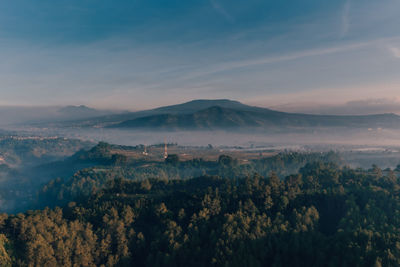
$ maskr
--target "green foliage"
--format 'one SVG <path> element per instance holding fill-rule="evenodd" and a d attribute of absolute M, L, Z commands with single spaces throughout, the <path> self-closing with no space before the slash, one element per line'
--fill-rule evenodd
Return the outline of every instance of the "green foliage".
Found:
<path fill-rule="evenodd" d="M 52 160 L 58 160 L 68 156 L 70 156 L 79 150 L 91 147 L 92 143 L 75 139 L 57 138 L 26 137 L 22 136 L 1 136 L 0 141 L 0 155 L 8 165 L 15 166 L 22 164 L 26 167 L 26 165 L 40 164 Z"/>
<path fill-rule="evenodd" d="M 170 156 L 169 154 L 165 160 L 165 163 L 173 166 L 177 166 L 179 163 L 179 156 L 175 154 L 170 154 Z"/>
<path fill-rule="evenodd" d="M 227 155 L 220 155 L 218 161 L 219 164 L 223 166 L 232 166 L 238 163 L 236 162 L 238 161 L 236 161 L 231 157 Z"/>
<path fill-rule="evenodd" d="M 76 181 L 69 184 L 75 191 L 84 176 L 89 187 L 101 186 L 84 194 L 70 195 L 76 200 L 61 208 L 39 210 L 0 218 L 0 229 L 4 250 L 0 249 L 0 259 L 18 266 L 400 266 L 400 216 L 399 181 L 393 172 L 385 171 L 378 173 L 376 167 L 368 170 L 341 168 L 332 163 L 316 162 L 306 164 L 299 173 L 288 176 L 282 181 L 273 170 L 265 177 L 256 174 L 241 178 L 226 178 L 215 176 L 205 176 L 189 179 L 145 179 L 138 181 L 124 178 L 124 172 L 108 177 L 101 171 L 87 170 L 77 174 Z M 102 185 L 96 184 L 101 179 Z"/>
<path fill-rule="evenodd" d="M 111 147 L 111 145 L 107 143 L 103 142 L 99 142 L 99 143 L 88 151 L 82 151 L 82 153 L 78 154 L 80 162 L 81 161 L 96 161 L 100 163 L 101 164 L 107 164 L 113 162 L 112 160 L 112 156 L 113 156 L 110 151 Z"/>
<path fill-rule="evenodd" d="M 128 160 L 127 156 L 119 154 L 114 154 L 111 156 L 111 160 L 112 164 L 117 165 L 123 165 L 127 164 Z"/>
<path fill-rule="evenodd" d="M 11 267 L 12 265 L 12 259 L 10 255 L 10 253 L 14 253 L 13 252 L 10 242 L 4 234 L 0 234 L 0 266 L 5 267 Z"/>
<path fill-rule="evenodd" d="M 106 143 L 100 143 L 96 146 L 87 152 L 78 153 L 74 158 L 79 158 L 75 162 L 84 162 L 91 163 L 97 166 L 81 170 L 76 173 L 69 179 L 56 179 L 48 183 L 40 190 L 38 202 L 35 208 L 41 208 L 47 206 L 63 205 L 78 198 L 87 196 L 102 189 L 108 181 L 119 178 L 133 180 L 160 179 L 172 180 L 175 179 L 187 179 L 207 175 L 216 175 L 225 178 L 235 179 L 252 175 L 256 172 L 262 176 L 270 176 L 272 172 L 276 177 L 273 178 L 278 181 L 287 175 L 295 173 L 306 164 L 320 158 L 322 163 L 330 160 L 336 163 L 341 162 L 336 154 L 330 152 L 325 154 L 315 153 L 308 153 L 304 154 L 296 153 L 282 153 L 272 157 L 249 161 L 245 164 L 239 164 L 239 161 L 227 155 L 221 155 L 217 162 L 213 161 L 206 161 L 202 159 L 195 159 L 188 161 L 180 161 L 177 155 L 172 154 L 165 160 L 165 164 L 161 162 L 128 162 L 125 156 L 117 154 L 111 154 L 110 150 L 113 146 Z"/>

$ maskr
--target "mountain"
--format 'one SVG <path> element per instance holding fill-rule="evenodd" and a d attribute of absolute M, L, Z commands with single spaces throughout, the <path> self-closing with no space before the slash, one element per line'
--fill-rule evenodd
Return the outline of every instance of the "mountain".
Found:
<path fill-rule="evenodd" d="M 98 117 L 111 115 L 115 114 L 119 114 L 123 111 L 113 110 L 108 110 L 96 109 L 88 107 L 84 105 L 75 106 L 71 105 L 60 108 L 60 109 L 57 110 L 57 117 L 58 121 L 63 120 L 77 120 L 94 118 Z"/>
<path fill-rule="evenodd" d="M 112 125 L 139 118 L 152 116 L 157 115 L 178 115 L 195 113 L 195 112 L 215 106 L 226 108 L 236 109 L 241 110 L 245 110 L 254 109 L 255 107 L 248 106 L 236 101 L 226 99 L 208 100 L 195 100 L 181 104 L 166 106 L 153 109 L 134 112 L 127 112 L 119 114 L 114 114 L 81 120 L 72 122 L 72 126 L 105 127 Z"/>
<path fill-rule="evenodd" d="M 239 102 L 225 99 L 220 99 L 216 100 L 194 100 L 186 103 L 156 108 L 154 109 L 135 112 L 129 112 L 121 114 L 115 114 L 63 123 L 63 126 L 71 126 L 105 128 L 137 129 L 144 128 L 157 129 L 194 130 L 217 129 L 268 129 L 325 127 L 372 128 L 400 128 L 400 117 L 392 113 L 384 114 L 353 116 L 333 115 L 315 115 L 307 114 L 282 112 L 264 108 L 246 105 Z"/>
<path fill-rule="evenodd" d="M 196 112 L 200 110 L 207 109 L 216 106 L 223 108 L 235 109 L 242 110 L 251 110 L 256 107 L 249 106 L 236 101 L 226 99 L 222 99 L 210 100 L 201 99 L 199 100 L 194 100 L 181 104 L 173 105 L 157 108 L 152 110 L 152 112 L 171 113 L 191 113 Z"/>
<path fill-rule="evenodd" d="M 69 106 L 62 107 L 56 106 L 40 106 L 36 107 L 22 106 L 0 106 L 0 114 L 2 115 L 0 118 L 0 126 L 6 125 L 19 124 L 44 123 L 48 123 L 64 121 L 76 120 L 80 120 L 97 117 L 103 116 L 111 114 L 121 113 L 122 111 L 103 110 L 95 109 L 82 105 L 78 106 L 74 106 Z"/>
<path fill-rule="evenodd" d="M 383 114 L 359 116 L 343 116 L 315 115 L 281 112 L 268 109 L 244 105 L 239 102 L 226 100 L 217 100 L 213 101 L 201 100 L 157 109 L 152 112 L 162 112 L 159 114 L 141 116 L 109 126 L 115 128 L 154 128 L 177 129 L 213 129 L 236 128 L 258 128 L 325 127 L 346 127 L 369 128 L 400 128 L 400 117 L 394 114 Z"/>
<path fill-rule="evenodd" d="M 209 128 L 253 127 L 260 126 L 254 119 L 245 112 L 238 110 L 223 108 L 219 106 L 215 106 L 192 113 L 186 114 L 164 114 L 141 117 L 136 119 L 125 121 L 111 127 L 124 128 L 131 128 L 140 127 L 153 128 L 157 127 L 168 128 L 202 129 Z"/>
<path fill-rule="evenodd" d="M 100 111 L 83 105 L 77 106 L 70 105 L 59 109 L 58 112 L 59 113 L 64 116 L 75 117 L 90 117 L 104 115 L 106 114 L 102 114 L 106 111 Z"/>

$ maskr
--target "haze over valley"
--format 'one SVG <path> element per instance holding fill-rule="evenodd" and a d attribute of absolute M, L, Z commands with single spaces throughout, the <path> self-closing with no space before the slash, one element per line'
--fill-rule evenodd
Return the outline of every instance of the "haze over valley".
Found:
<path fill-rule="evenodd" d="M 382 145 L 387 146 L 399 144 L 400 117 L 394 113 L 389 113 L 354 115 L 323 115 L 284 112 L 243 104 L 237 101 L 224 100 L 195 100 L 185 103 L 141 111 L 114 111 L 98 110 L 82 106 L 72 106 L 55 108 L 37 107 L 36 109 L 56 111 L 43 114 L 28 109 L 20 108 L 15 118 L 9 112 L 2 121 L 2 129 L 21 133 L 48 136 L 57 136 L 82 139 L 94 142 L 104 141 L 121 145 L 153 144 L 163 142 L 165 138 L 170 142 L 186 145 L 212 145 L 247 146 L 251 144 L 272 145 L 334 144 L 339 145 Z"/>
<path fill-rule="evenodd" d="M 191 0 L 182 1 L 134 0 L 84 0 L 52 1 L 0 0 L 0 267 L 74 267 L 176 266 L 253 267 L 400 266 L 400 0 L 281 1 Z"/>
<path fill-rule="evenodd" d="M 4 122 L 0 140 L 1 162 L 2 166 L 1 179 L 3 190 L 1 194 L 2 210 L 12 212 L 35 207 L 37 201 L 36 196 L 44 185 L 55 178 L 68 179 L 80 170 L 94 167 L 102 162 L 101 157 L 88 160 L 80 160 L 83 149 L 88 151 L 98 143 L 103 142 L 135 151 L 136 155 L 127 154 L 129 161 L 138 158 L 142 161 L 163 161 L 162 150 L 150 153 L 154 160 L 141 154 L 160 144 L 168 143 L 171 149 L 177 148 L 176 152 L 182 159 L 191 160 L 200 157 L 217 160 L 219 156 L 226 154 L 238 159 L 247 160 L 259 160 L 265 157 L 272 157 L 280 153 L 336 153 L 342 164 L 358 168 L 368 168 L 374 164 L 384 169 L 389 168 L 394 169 L 400 162 L 400 117 L 393 113 L 358 115 L 313 115 L 298 113 L 289 113 L 243 104 L 234 100 L 220 99 L 218 100 L 195 100 L 185 103 L 141 111 L 107 111 L 94 109 L 83 106 L 20 108 L 10 108 L 19 110 L 14 123 Z M 35 119 L 29 118 L 33 110 L 54 111 L 53 113 L 34 113 Z"/>

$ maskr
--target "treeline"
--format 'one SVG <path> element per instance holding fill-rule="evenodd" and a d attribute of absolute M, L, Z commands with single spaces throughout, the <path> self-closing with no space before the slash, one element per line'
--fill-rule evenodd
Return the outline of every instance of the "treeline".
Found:
<path fill-rule="evenodd" d="M 222 178 L 215 175 L 183 180 L 149 179 L 138 181 L 119 178 L 106 181 L 105 186 L 85 199 L 73 202 L 62 208 L 47 209 L 9 216 L 2 215 L 0 221 L 0 266 L 15 266 L 400 266 L 400 182 L 394 171 L 383 171 L 375 166 L 369 170 L 342 168 L 333 163 L 315 162 L 306 164 L 297 174 L 291 175 L 282 180 L 273 172 L 267 176 L 251 175 L 245 178 Z"/>
<path fill-rule="evenodd" d="M 15 167 L 22 165 L 23 167 L 46 163 L 47 162 L 61 159 L 71 155 L 82 149 L 87 149 L 93 146 L 93 143 L 76 139 L 54 138 L 44 138 L 36 137 L 26 138 L 22 137 L 4 137 L 0 138 L 0 156 L 4 159 L 7 164 Z"/>
<path fill-rule="evenodd" d="M 64 169 L 60 168 L 60 164 L 51 165 L 46 165 L 50 162 L 63 160 L 80 150 L 92 147 L 93 143 L 75 139 L 30 137 L 16 136 L 0 136 L 0 212 L 13 212 L 25 210 L 35 198 L 37 192 L 43 185 L 58 176 L 52 173 L 61 174 L 63 170 L 69 177 L 82 167 L 75 168 L 69 164 Z"/>
<path fill-rule="evenodd" d="M 198 158 L 187 161 L 180 161 L 179 156 L 172 154 L 163 162 L 140 160 L 132 160 L 123 155 L 113 154 L 110 151 L 113 146 L 106 143 L 100 143 L 88 151 L 81 151 L 67 161 L 63 162 L 62 167 L 57 168 L 61 170 L 74 165 L 82 166 L 85 162 L 89 162 L 97 166 L 83 169 L 77 172 L 70 178 L 58 178 L 52 180 L 42 187 L 38 195 L 34 208 L 41 208 L 47 206 L 54 207 L 57 205 L 64 205 L 73 200 L 84 198 L 104 187 L 108 181 L 120 178 L 139 181 L 148 179 L 171 180 L 189 179 L 195 177 L 206 176 L 204 175 L 233 179 L 250 176 L 256 173 L 266 178 L 273 171 L 281 180 L 291 174 L 295 174 L 308 163 L 317 161 L 326 162 L 332 162 L 338 164 L 342 164 L 341 158 L 335 152 L 321 153 L 280 153 L 274 156 L 260 159 L 250 160 L 245 163 L 239 163 L 238 160 L 226 155 L 221 155 L 217 161 L 209 161 Z"/>

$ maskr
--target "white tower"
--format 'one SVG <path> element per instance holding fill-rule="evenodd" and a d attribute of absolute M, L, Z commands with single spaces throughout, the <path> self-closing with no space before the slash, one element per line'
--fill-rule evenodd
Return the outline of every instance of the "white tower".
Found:
<path fill-rule="evenodd" d="M 146 145 L 144 145 L 144 151 L 141 153 L 146 156 L 148 155 L 148 154 Z"/>
<path fill-rule="evenodd" d="M 164 146 L 165 144 L 164 149 L 164 159 L 166 159 L 168 157 L 167 144 L 165 139 L 164 142 Z"/>

